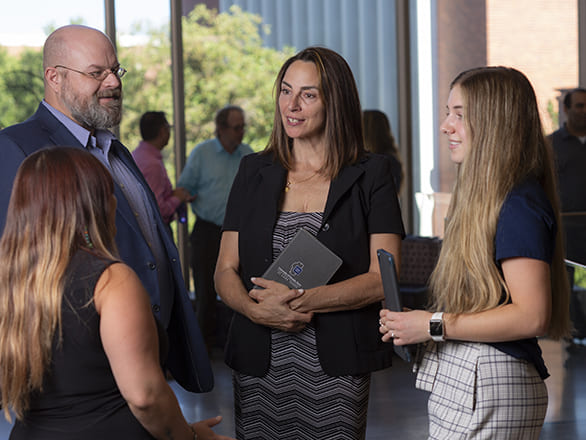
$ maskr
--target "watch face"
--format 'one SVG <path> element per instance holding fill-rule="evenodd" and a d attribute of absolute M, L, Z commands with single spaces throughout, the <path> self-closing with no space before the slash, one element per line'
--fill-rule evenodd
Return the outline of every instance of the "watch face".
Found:
<path fill-rule="evenodd" d="M 436 321 L 432 320 L 431 322 L 430 320 L 430 335 L 433 336 L 443 336 L 443 324 L 440 320 Z"/>

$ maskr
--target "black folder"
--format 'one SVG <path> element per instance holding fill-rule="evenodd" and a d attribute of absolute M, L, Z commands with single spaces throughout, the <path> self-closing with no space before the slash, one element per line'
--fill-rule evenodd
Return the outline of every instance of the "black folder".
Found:
<path fill-rule="evenodd" d="M 262 278 L 279 282 L 285 284 L 293 289 L 308 289 L 326 284 L 342 264 L 342 260 L 314 236 L 302 227 L 264 273 Z"/>
<path fill-rule="evenodd" d="M 385 298 L 385 304 L 387 309 L 399 312 L 403 311 L 402 303 L 393 255 L 382 249 L 378 249 L 377 253 L 381 275 Z M 407 362 L 411 362 L 411 354 L 408 346 L 400 346 L 394 345 L 394 352 Z"/>

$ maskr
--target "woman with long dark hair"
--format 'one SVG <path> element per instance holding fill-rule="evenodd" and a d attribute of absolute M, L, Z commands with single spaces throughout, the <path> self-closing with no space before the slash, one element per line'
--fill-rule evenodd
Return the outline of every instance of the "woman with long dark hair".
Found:
<path fill-rule="evenodd" d="M 234 371 L 236 430 L 237 438 L 280 439 L 363 439 L 365 435 L 370 379 L 370 372 L 387 367 L 391 364 L 392 348 L 380 342 L 376 320 L 383 295 L 376 250 L 382 247 L 398 256 L 403 227 L 388 157 L 369 155 L 364 148 L 360 104 L 354 78 L 346 61 L 334 51 L 319 47 L 311 47 L 286 60 L 275 81 L 276 101 L 274 125 L 268 146 L 264 152 L 243 157 L 228 203 L 215 279 L 218 292 L 226 304 L 235 310 L 226 348 L 226 361 Z M 283 284 L 260 277 L 300 228 L 305 228 L 344 261 L 327 285 L 302 290 L 290 289 Z"/>

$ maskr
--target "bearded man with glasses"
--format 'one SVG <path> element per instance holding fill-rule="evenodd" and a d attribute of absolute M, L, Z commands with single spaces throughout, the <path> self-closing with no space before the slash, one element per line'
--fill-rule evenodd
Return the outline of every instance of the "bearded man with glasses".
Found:
<path fill-rule="evenodd" d="M 160 333 L 161 347 L 169 339 L 169 352 L 164 366 L 168 368 L 178 383 L 188 390 L 197 392 L 208 391 L 214 386 L 211 369 L 205 348 L 183 279 L 177 250 L 162 219 L 154 196 L 128 151 L 109 129 L 119 124 L 122 112 L 122 78 L 127 71 L 118 62 L 115 50 L 109 38 L 102 32 L 85 26 L 69 25 L 56 30 L 46 40 L 43 51 L 44 89 L 45 93 L 36 113 L 24 122 L 0 131 L 0 234 L 4 228 L 11 189 L 18 167 L 27 156 L 40 149 L 57 145 L 86 148 L 105 165 L 113 177 L 117 202 L 116 217 L 116 242 L 121 259 L 135 271 L 149 294 L 153 313 L 165 331 Z"/>

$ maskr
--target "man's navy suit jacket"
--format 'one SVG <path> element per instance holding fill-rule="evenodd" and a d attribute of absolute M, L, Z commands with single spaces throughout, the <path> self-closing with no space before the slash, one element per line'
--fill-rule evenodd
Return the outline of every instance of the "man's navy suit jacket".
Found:
<path fill-rule="evenodd" d="M 132 210 L 119 186 L 115 182 L 115 195 L 118 201 L 116 220 L 117 232 L 116 241 L 121 259 L 137 273 L 150 297 L 154 314 L 167 331 L 169 338 L 169 352 L 167 365 L 176 380 L 186 389 L 199 392 L 208 391 L 213 387 L 213 381 L 206 349 L 188 296 L 183 278 L 177 249 L 168 233 L 159 211 L 156 200 L 128 150 L 119 143 L 112 143 L 111 151 L 129 168 L 148 194 L 148 200 L 155 215 L 153 220 L 156 224 L 167 255 L 173 282 L 167 291 L 160 291 L 154 255 L 143 236 Z M 11 190 L 18 167 L 27 156 L 42 148 L 56 146 L 84 147 L 73 135 L 42 103 L 35 114 L 25 122 L 0 130 L 0 232 L 4 229 Z M 194 371 L 198 364 L 201 371 Z"/>

